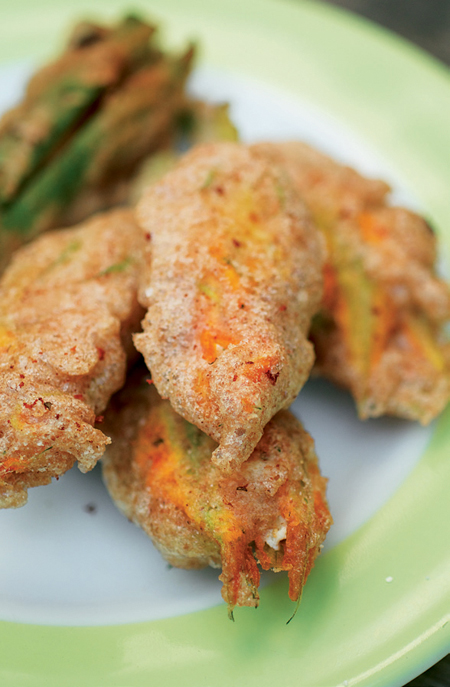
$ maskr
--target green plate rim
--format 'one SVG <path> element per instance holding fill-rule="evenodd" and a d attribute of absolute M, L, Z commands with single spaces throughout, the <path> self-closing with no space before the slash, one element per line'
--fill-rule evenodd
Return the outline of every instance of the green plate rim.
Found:
<path fill-rule="evenodd" d="M 0 622 L 0 684 L 15 687 L 67 687 L 84 685 L 137 687 L 151 683 L 160 687 L 281 685 L 285 687 L 396 686 L 404 684 L 450 651 L 450 550 L 444 543 L 450 541 L 450 460 L 450 411 L 446 411 L 436 424 L 430 444 L 420 462 L 390 500 L 357 532 L 320 558 L 307 583 L 299 613 L 289 625 L 285 625 L 292 612 L 284 579 L 262 591 L 260 609 L 237 609 L 235 624 L 229 622 L 223 605 L 205 611 L 154 622 L 97 627 L 59 627 Z M 314 104 L 351 127 L 388 160 L 423 203 L 440 236 L 444 253 L 450 248 L 449 166 L 446 151 L 450 150 L 450 77 L 445 67 L 406 42 L 347 13 L 317 2 L 276 0 L 168 0 L 163 4 L 150 0 L 137 7 L 165 21 L 168 36 L 177 41 L 198 35 L 206 63 L 267 82 Z M 102 17 L 116 15 L 127 6 L 120 0 L 75 0 L 63 5 L 56 0 L 41 0 L 37 9 L 30 0 L 16 0 L 14 6 L 1 0 L 0 61 L 48 57 L 74 17 L 95 14 Z"/>

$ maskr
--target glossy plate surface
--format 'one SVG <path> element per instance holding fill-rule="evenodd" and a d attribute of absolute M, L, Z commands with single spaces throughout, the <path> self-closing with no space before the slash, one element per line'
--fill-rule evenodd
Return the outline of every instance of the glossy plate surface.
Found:
<path fill-rule="evenodd" d="M 324 472 L 330 476 L 330 497 L 337 521 L 333 546 L 322 555 L 308 581 L 298 616 L 286 627 L 292 611 L 284 578 L 263 588 L 260 609 L 239 609 L 234 625 L 228 621 L 224 605 L 212 607 L 209 598 L 199 611 L 176 615 L 176 609 L 152 615 L 151 605 L 140 614 L 131 607 L 141 601 L 129 591 L 137 583 L 133 570 L 121 572 L 122 586 L 107 585 L 108 568 L 119 564 L 108 548 L 102 560 L 92 558 L 94 568 L 79 566 L 79 583 L 73 573 L 77 555 L 55 568 L 63 600 L 48 602 L 47 616 L 35 604 L 33 580 L 48 577 L 50 554 L 35 549 L 46 520 L 35 520 L 35 534 L 25 520 L 21 531 L 18 518 L 29 518 L 25 510 L 0 514 L 0 531 L 10 533 L 17 526 L 17 538 L 23 545 L 20 576 L 17 570 L 8 578 L 8 560 L 17 554 L 17 547 L 2 534 L 1 597 L 15 601 L 9 611 L 3 603 L 0 627 L 0 684 L 38 687 L 167 685 L 172 687 L 274 685 L 304 687 L 344 685 L 402 685 L 450 651 L 450 459 L 449 412 L 427 431 L 387 422 L 358 429 L 345 397 L 334 398 L 331 389 L 312 386 L 298 401 L 300 413 L 316 439 Z M 446 70 L 406 44 L 351 17 L 316 3 L 257 0 L 165 0 L 145 3 L 145 10 L 164 22 L 167 36 L 176 44 L 197 36 L 202 49 L 202 68 L 191 86 L 205 97 L 235 99 L 236 115 L 246 138 L 302 136 L 371 173 L 382 173 L 392 179 L 400 197 L 423 207 L 440 232 L 444 253 L 450 245 L 450 209 L 448 204 L 450 83 Z M 0 57 L 6 65 L 9 88 L 2 82 L 4 99 L 21 85 L 21 59 L 41 59 L 52 53 L 68 25 L 79 15 L 115 16 L 126 8 L 123 2 L 97 0 L 66 3 L 41 0 L 38 8 L 28 0 L 18 0 L 14 5 L 1 2 Z M 70 551 L 70 502 L 64 497 L 67 510 L 56 549 Z M 32 496 L 30 510 L 38 499 L 49 523 L 61 513 L 51 509 L 58 497 Z M 316 413 L 315 405 L 336 399 L 344 415 Z M 338 458 L 349 446 L 359 446 L 353 463 Z M 392 459 L 392 466 L 379 459 L 375 469 L 366 466 L 379 452 Z M 95 525 L 98 537 L 108 538 L 108 519 Z M 73 598 L 79 613 L 61 608 L 67 597 Z M 70 473 L 66 480 L 76 491 L 79 480 Z M 338 459 L 333 463 L 333 435 L 336 439 Z M 213 580 L 208 574 L 200 579 L 206 588 Z M 95 478 L 88 483 L 97 495 Z M 72 533 L 84 542 L 78 527 Z M 350 483 L 356 470 L 362 477 Z M 157 617 L 150 622 L 128 622 Z"/>

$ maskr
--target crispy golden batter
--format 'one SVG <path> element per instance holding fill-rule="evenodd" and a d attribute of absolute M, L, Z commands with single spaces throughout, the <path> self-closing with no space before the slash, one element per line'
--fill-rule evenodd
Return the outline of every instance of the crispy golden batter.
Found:
<path fill-rule="evenodd" d="M 331 523 L 325 495 L 326 480 L 320 476 L 312 439 L 289 412 L 281 411 L 267 424 L 262 438 L 250 458 L 231 475 L 226 476 L 209 460 L 217 443 L 175 413 L 168 402 L 161 400 L 155 389 L 144 382 L 148 375 L 139 374 L 115 397 L 107 412 L 105 420 L 114 440 L 102 460 L 104 479 L 113 499 L 124 514 L 145 530 L 170 564 L 180 568 L 222 567 L 223 596 L 231 612 L 235 605 L 257 606 L 260 575 L 257 562 L 265 569 L 289 571 L 289 598 L 297 600 Z"/>
<path fill-rule="evenodd" d="M 316 221 L 321 225 L 344 217 L 357 215 L 364 207 L 378 206 L 384 203 L 390 191 L 389 185 L 382 180 L 365 178 L 352 168 L 341 164 L 301 141 L 290 141 L 283 143 L 259 143 L 251 147 L 288 171 L 310 207 Z"/>
<path fill-rule="evenodd" d="M 142 233 L 135 223 L 131 211 L 119 210 L 95 218 L 72 229 L 50 233 L 18 251 L 0 283 L 0 507 L 17 507 L 26 503 L 28 487 L 44 484 L 69 469 L 77 459 L 82 472 L 90 470 L 102 454 L 110 440 L 94 426 L 96 416 L 103 411 L 110 397 L 123 384 L 126 367 L 126 349 L 131 351 L 131 332 L 136 331 L 143 313 L 137 301 L 137 265 L 141 253 Z"/>
<path fill-rule="evenodd" d="M 317 355 L 316 371 L 350 389 L 356 400 L 360 416 L 364 418 L 387 413 L 427 423 L 441 411 L 450 398 L 450 377 L 443 326 L 450 316 L 450 287 L 435 273 L 436 240 L 428 224 L 414 212 L 387 205 L 386 196 L 390 188 L 383 182 L 367 179 L 301 143 L 293 142 L 282 144 L 257 144 L 257 151 L 283 167 L 292 178 L 326 239 L 328 256 L 324 269 L 325 289 L 322 314 L 314 322 L 311 335 Z"/>
<path fill-rule="evenodd" d="M 212 460 L 225 470 L 235 468 L 250 455 L 262 435 L 264 426 L 279 409 L 289 406 L 306 380 L 313 362 L 312 347 L 306 338 L 311 318 L 320 303 L 322 287 L 322 242 L 305 209 L 283 174 L 243 146 L 232 142 L 198 146 L 185 156 L 177 167 L 146 193 L 138 206 L 138 219 L 146 231 L 148 250 L 140 291 L 142 304 L 149 308 L 143 325 L 145 333 L 135 336 L 135 344 L 145 357 L 157 388 L 164 398 L 169 398 L 175 410 L 218 442 Z"/>

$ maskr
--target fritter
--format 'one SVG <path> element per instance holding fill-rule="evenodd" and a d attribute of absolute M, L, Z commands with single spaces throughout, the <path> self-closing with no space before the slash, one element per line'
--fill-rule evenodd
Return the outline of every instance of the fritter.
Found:
<path fill-rule="evenodd" d="M 110 440 L 94 425 L 112 394 L 124 384 L 128 353 L 132 351 L 131 333 L 138 330 L 143 313 L 137 301 L 137 274 L 143 238 L 130 210 L 119 210 L 93 218 L 76 228 L 48 233 L 17 252 L 0 283 L 0 507 L 17 507 L 26 503 L 28 487 L 45 484 L 66 471 L 76 462 L 84 473 L 94 466 Z"/>
<path fill-rule="evenodd" d="M 217 143 L 197 146 L 183 158 L 176 167 L 145 193 L 137 208 L 137 216 L 145 231 L 148 246 L 140 290 L 141 304 L 149 308 L 143 324 L 144 332 L 134 338 L 137 348 L 144 356 L 158 391 L 169 400 L 176 411 L 219 443 L 211 459 L 224 470 L 233 470 L 249 457 L 261 437 L 265 425 L 278 410 L 289 406 L 308 377 L 313 361 L 313 349 L 307 338 L 312 315 L 316 312 L 321 299 L 323 244 L 303 204 L 283 173 L 244 146 L 236 143 Z"/>
<path fill-rule="evenodd" d="M 132 16 L 128 16 L 110 28 L 82 21 L 74 28 L 68 44 L 57 59 L 41 68 L 33 74 L 27 86 L 21 102 L 0 117 L 0 206 L 14 200 L 27 180 L 83 121 L 100 103 L 105 94 L 118 86 L 128 74 L 144 60 L 156 59 L 156 47 L 149 42 L 156 28 Z"/>
<path fill-rule="evenodd" d="M 320 474 L 312 440 L 292 414 L 282 410 L 267 424 L 262 438 L 250 458 L 231 475 L 225 476 L 210 459 L 217 443 L 174 412 L 168 401 L 162 401 L 154 387 L 146 384 L 146 376 L 139 373 L 113 400 L 105 416 L 106 425 L 114 440 L 102 459 L 103 475 L 111 496 L 121 511 L 144 530 L 170 564 L 182 568 L 221 567 L 222 595 L 231 613 L 234 606 L 258 606 L 259 564 L 264 570 L 288 571 L 290 599 L 298 602 L 304 584 L 331 523 L 325 493 L 326 481 Z"/>
<path fill-rule="evenodd" d="M 311 334 L 317 357 L 315 370 L 350 390 L 356 401 L 360 417 L 365 418 L 388 414 L 428 423 L 444 408 L 450 396 L 448 348 L 444 327 L 450 316 L 450 288 L 436 273 L 436 238 L 428 223 L 414 212 L 387 204 L 388 185 L 381 181 L 368 179 L 299 142 L 280 144 L 257 144 L 256 150 L 284 168 L 293 180 L 326 240 L 328 256 L 324 266 L 324 297 L 322 311 L 314 321 Z"/>
<path fill-rule="evenodd" d="M 160 50 L 156 27 L 132 14 L 110 27 L 83 22 L 75 28 L 68 46 L 60 57 L 34 74 L 21 103 L 0 118 L 0 274 L 15 250 L 45 230 L 73 225 L 100 211 L 128 202 L 134 177 L 147 156 L 169 145 L 178 132 L 180 115 L 185 112 L 185 83 L 193 64 L 196 49 L 191 45 L 178 56 Z"/>

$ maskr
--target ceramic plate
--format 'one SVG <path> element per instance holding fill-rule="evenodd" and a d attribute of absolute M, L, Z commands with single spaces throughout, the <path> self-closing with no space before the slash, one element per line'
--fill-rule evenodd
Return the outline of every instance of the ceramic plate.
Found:
<path fill-rule="evenodd" d="M 0 512 L 0 685 L 23 687 L 136 686 L 153 684 L 163 687 L 241 686 L 332 687 L 339 685 L 401 686 L 450 651 L 450 460 L 449 411 L 427 429 L 391 418 L 359 423 L 351 399 L 322 381 L 308 384 L 293 407 L 315 438 L 323 472 L 329 477 L 329 500 L 335 521 L 324 550 L 308 580 L 298 615 L 286 626 L 293 609 L 287 595 L 287 580 L 281 576 L 265 576 L 259 609 L 236 609 L 235 623 L 229 622 L 215 571 L 170 571 L 143 534 L 119 515 L 104 490 L 98 468 L 86 477 L 74 469 L 57 483 L 31 491 L 29 504 L 21 510 Z M 194 37 L 201 47 L 199 66 L 190 83 L 191 91 L 208 100 L 230 102 L 232 115 L 244 140 L 302 138 L 368 174 L 386 177 L 394 187 L 393 200 L 423 210 L 439 232 L 444 268 L 450 245 L 449 164 L 450 81 L 445 69 L 407 44 L 351 16 L 315 2 L 285 2 L 281 0 L 153 0 L 140 8 L 161 22 L 168 42 L 179 46 Z M 2 17 L 0 28 L 0 108 L 5 109 L 18 97 L 31 68 L 56 50 L 69 25 L 80 16 L 111 17 L 129 8 L 116 0 L 74 0 L 66 5 L 56 0 L 17 0 L 13 5 L 0 2 Z"/>

